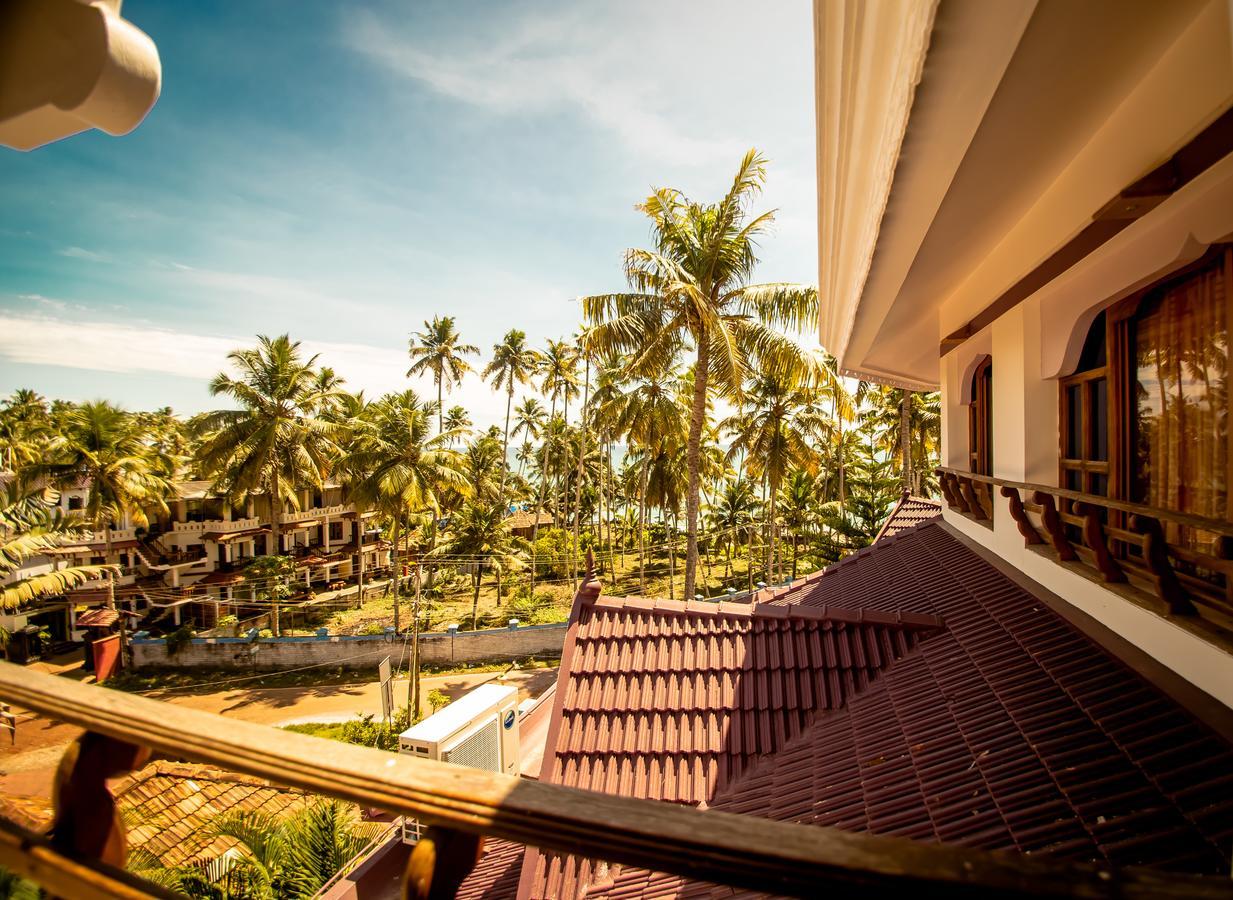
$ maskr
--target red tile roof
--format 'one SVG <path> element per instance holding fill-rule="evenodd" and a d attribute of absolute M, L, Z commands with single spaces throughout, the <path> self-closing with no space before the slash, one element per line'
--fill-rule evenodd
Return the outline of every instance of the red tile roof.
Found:
<path fill-rule="evenodd" d="M 1200 873 L 1227 874 L 1233 843 L 1233 746 L 1052 611 L 1045 603 L 990 565 L 937 520 L 898 534 L 786 589 L 762 592 L 755 606 L 600 599 L 593 581 L 579 593 L 567 640 L 544 769 L 545 780 L 786 820 L 979 847 Z M 712 888 L 677 878 L 527 850 L 520 897 L 620 897 L 709 896 Z"/>
<path fill-rule="evenodd" d="M 936 500 L 913 496 L 905 492 L 892 510 L 875 537 L 874 542 L 908 529 L 931 519 L 939 518 L 942 514 L 941 503 Z"/>

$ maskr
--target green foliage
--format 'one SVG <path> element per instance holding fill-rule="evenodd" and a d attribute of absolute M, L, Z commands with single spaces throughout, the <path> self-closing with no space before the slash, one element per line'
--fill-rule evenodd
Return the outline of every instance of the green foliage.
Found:
<path fill-rule="evenodd" d="M 433 689 L 428 693 L 427 698 L 429 704 L 434 712 L 438 711 L 451 703 L 452 699 L 448 695 L 437 689 Z"/>
<path fill-rule="evenodd" d="M 168 657 L 175 657 L 182 649 L 190 644 L 197 633 L 188 622 L 165 636 L 165 647 Z"/>
<path fill-rule="evenodd" d="M 0 866 L 0 900 L 39 900 L 41 893 L 39 888 L 36 884 L 21 877 Z"/>
<path fill-rule="evenodd" d="M 384 632 L 384 626 L 379 622 L 369 622 L 362 626 L 357 633 L 363 636 L 371 636 L 382 635 Z"/>
<path fill-rule="evenodd" d="M 574 545 L 572 533 L 562 528 L 551 527 L 540 530 L 534 545 L 534 555 L 537 577 L 563 577 L 567 575 L 569 562 L 574 556 Z"/>
<path fill-rule="evenodd" d="M 407 706 L 395 711 L 389 726 L 372 714 L 364 714 L 354 719 L 339 723 L 302 723 L 284 726 L 286 730 L 389 751 L 398 751 L 398 736 L 410 726 L 410 720 Z"/>

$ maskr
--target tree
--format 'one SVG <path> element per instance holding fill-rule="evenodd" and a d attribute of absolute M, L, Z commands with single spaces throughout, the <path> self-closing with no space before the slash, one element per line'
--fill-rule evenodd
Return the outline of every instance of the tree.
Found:
<path fill-rule="evenodd" d="M 226 813 L 213 822 L 211 830 L 216 836 L 233 838 L 237 843 L 238 858 L 220 879 L 225 896 L 284 900 L 313 897 L 341 869 L 364 849 L 382 827 L 381 823 L 361 823 L 354 807 L 333 799 L 321 799 L 290 816 L 279 818 L 259 810 Z"/>
<path fill-rule="evenodd" d="M 400 575 L 400 531 L 410 514 L 428 512 L 435 516 L 440 512 L 442 496 L 447 490 L 468 494 L 472 488 L 464 476 L 460 455 L 448 445 L 456 435 L 452 432 L 442 432 L 430 437 L 430 418 L 435 404 L 424 404 L 412 389 L 386 395 L 372 405 L 369 415 L 357 422 L 350 452 L 343 462 L 343 469 L 348 473 L 352 496 L 356 503 L 382 511 L 392 522 L 394 551 L 394 608 L 396 629 L 398 625 Z"/>
<path fill-rule="evenodd" d="M 309 485 L 320 487 L 338 451 L 337 441 L 342 435 L 341 426 L 318 414 L 328 401 L 314 370 L 317 357 L 301 360 L 300 344 L 283 335 L 273 339 L 261 335 L 257 347 L 229 352 L 228 359 L 238 371 L 238 379 L 221 372 L 209 384 L 212 396 L 227 396 L 238 402 L 242 409 L 217 411 L 197 416 L 192 425 L 203 438 L 196 456 L 202 470 L 228 498 L 239 499 L 261 494 L 269 496 L 274 553 L 282 551 L 280 525 L 284 503 L 299 508 L 298 488 Z"/>
<path fill-rule="evenodd" d="M 444 420 L 444 430 L 450 432 L 455 436 L 451 440 L 451 447 L 456 440 L 464 439 L 470 433 L 473 423 L 467 410 L 462 405 L 454 405 L 446 412 Z"/>
<path fill-rule="evenodd" d="M 452 523 L 451 539 L 440 551 L 445 554 L 468 557 L 474 561 L 473 586 L 472 630 L 478 629 L 478 599 L 485 570 L 489 565 L 502 574 L 521 570 L 525 565 L 526 542 L 512 535 L 502 509 L 493 503 L 467 502 Z"/>
<path fill-rule="evenodd" d="M 688 339 L 695 353 L 695 376 L 688 431 L 687 552 L 684 593 L 689 597 L 694 593 L 698 548 L 700 446 L 708 392 L 738 398 L 755 364 L 764 370 L 789 370 L 804 363 L 802 348 L 773 327 L 800 329 L 814 323 L 818 306 L 815 288 L 782 283 L 753 286 L 749 282 L 757 262 L 756 240 L 773 220 L 773 211 L 750 218 L 747 207 L 765 183 L 766 161 L 754 150 L 748 151 L 726 196 L 714 204 L 694 203 L 675 189 L 659 189 L 638 207 L 651 219 L 654 248 L 627 250 L 623 268 L 631 291 L 583 298 L 584 317 L 592 324 L 591 339 L 597 349 L 632 353 L 633 370 L 663 370 Z"/>
<path fill-rule="evenodd" d="M 52 461 L 32 468 L 35 474 L 57 488 L 85 486 L 87 496 L 83 511 L 85 520 L 104 532 L 108 562 L 112 554 L 112 529 L 125 518 L 142 526 L 147 522 L 146 509 L 152 507 L 165 510 L 176 462 L 156 453 L 146 441 L 145 431 L 138 419 L 106 401 L 95 401 L 76 407 L 67 414 L 60 426 L 61 432 L 50 445 L 48 453 Z"/>
<path fill-rule="evenodd" d="M 437 389 L 438 419 L 438 433 L 444 432 L 443 412 L 443 389 L 446 384 L 457 385 L 472 368 L 463 358 L 467 355 L 478 355 L 480 351 L 476 346 L 462 343 L 455 326 L 455 318 L 451 316 L 441 317 L 434 316 L 433 320 L 424 322 L 424 331 L 415 333 L 409 343 L 408 350 L 412 363 L 407 372 L 407 378 L 431 372 Z"/>
<path fill-rule="evenodd" d="M 51 572 L 20 577 L 14 575 L 28 559 L 41 555 L 80 536 L 82 523 L 76 516 L 63 514 L 56 504 L 56 494 L 43 490 L 24 490 L 15 483 L 0 486 L 0 583 L 0 609 L 7 611 L 21 608 L 39 599 L 59 595 L 90 580 L 103 577 L 116 571 L 113 566 L 84 566 L 60 568 Z"/>
<path fill-rule="evenodd" d="M 494 390 L 505 390 L 507 399 L 502 454 L 502 468 L 499 492 L 499 502 L 503 509 L 507 509 L 505 492 L 508 461 L 511 409 L 516 386 L 527 384 L 538 370 L 541 358 L 539 353 L 526 345 L 526 335 L 522 330 L 514 329 L 507 332 L 501 343 L 494 345 L 493 359 L 484 370 L 483 374 L 490 382 Z"/>
<path fill-rule="evenodd" d="M 715 499 L 708 516 L 709 528 L 718 533 L 724 533 L 728 535 L 726 577 L 732 577 L 733 573 L 732 559 L 738 545 L 739 536 L 743 532 L 748 533 L 752 544 L 752 525 L 758 509 L 758 503 L 751 483 L 748 479 L 736 478 L 726 481 Z M 752 554 L 749 564 L 752 570 Z"/>
<path fill-rule="evenodd" d="M 275 637 L 281 636 L 281 606 L 295 593 L 292 585 L 296 575 L 295 561 L 291 557 L 278 555 L 256 556 L 246 565 L 243 573 L 245 582 L 251 585 L 255 600 L 269 608 L 271 619 L 271 629 Z"/>

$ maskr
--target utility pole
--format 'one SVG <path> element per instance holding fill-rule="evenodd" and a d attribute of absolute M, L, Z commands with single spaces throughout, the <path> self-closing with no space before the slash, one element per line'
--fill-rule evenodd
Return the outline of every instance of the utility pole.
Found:
<path fill-rule="evenodd" d="M 413 605 L 412 636 L 412 651 L 408 692 L 409 721 L 413 724 L 418 717 L 420 706 L 420 671 L 419 648 L 420 611 L 422 576 L 422 563 L 417 563 L 415 582 L 415 597 Z"/>

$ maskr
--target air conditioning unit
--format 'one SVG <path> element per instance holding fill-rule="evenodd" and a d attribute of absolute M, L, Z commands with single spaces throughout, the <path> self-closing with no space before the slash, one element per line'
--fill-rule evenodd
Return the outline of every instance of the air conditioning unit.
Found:
<path fill-rule="evenodd" d="M 520 772 L 518 689 L 508 685 L 486 684 L 475 689 L 402 733 L 399 740 L 399 753 L 518 776 Z M 418 821 L 406 818 L 403 830 L 404 842 L 415 843 L 424 830 Z"/>

